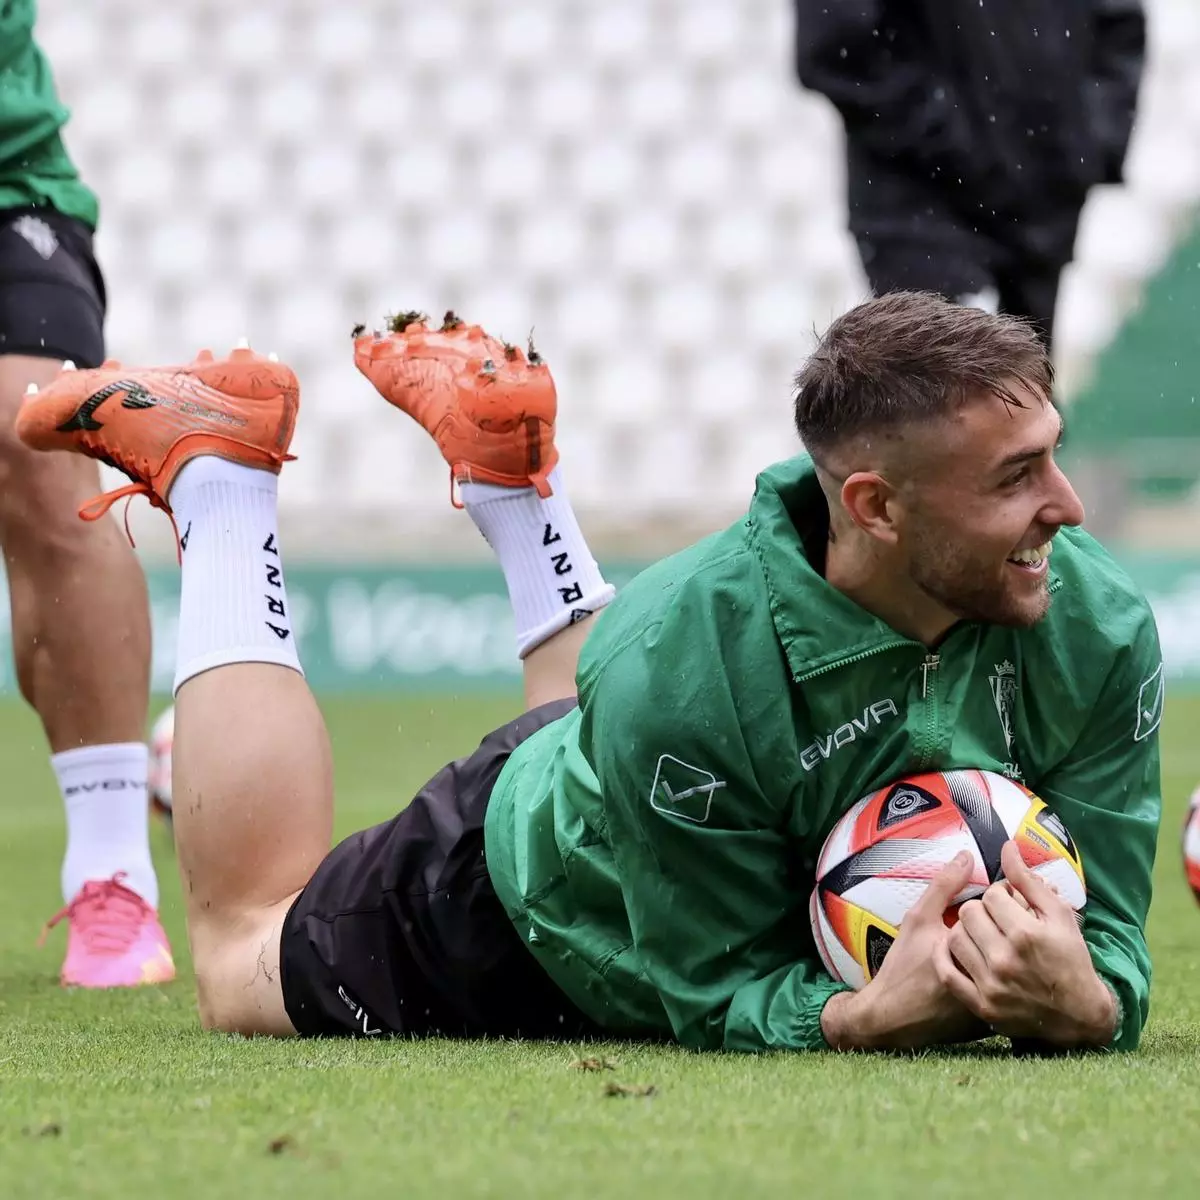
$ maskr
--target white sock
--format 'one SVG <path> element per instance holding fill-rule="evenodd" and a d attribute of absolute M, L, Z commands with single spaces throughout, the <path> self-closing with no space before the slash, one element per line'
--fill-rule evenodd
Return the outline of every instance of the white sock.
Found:
<path fill-rule="evenodd" d="M 120 881 L 156 909 L 158 905 L 158 883 L 150 855 L 148 831 L 149 813 L 146 784 L 148 752 L 143 742 L 83 746 L 52 755 L 51 760 L 63 797 L 67 821 L 67 846 L 61 876 L 64 901 L 69 903 L 88 881 L 109 879 L 122 871 L 126 877 Z"/>
<path fill-rule="evenodd" d="M 193 676 L 220 666 L 244 661 L 279 664 L 302 673 L 291 625 L 279 549 L 276 474 L 230 462 L 215 456 L 201 456 L 183 466 L 168 495 L 182 542 L 182 570 L 175 692 Z"/>
<path fill-rule="evenodd" d="M 542 500 L 533 488 L 515 488 L 468 482 L 459 486 L 463 504 L 496 554 L 504 574 L 516 622 L 518 653 L 521 658 L 564 628 L 609 604 L 616 590 L 605 582 L 587 545 L 563 487 L 558 467 L 548 475 L 553 494 Z"/>

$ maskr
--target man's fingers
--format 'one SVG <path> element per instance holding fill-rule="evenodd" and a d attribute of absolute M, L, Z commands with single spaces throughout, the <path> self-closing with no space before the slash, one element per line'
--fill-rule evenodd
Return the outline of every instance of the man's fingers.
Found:
<path fill-rule="evenodd" d="M 919 901 L 909 911 L 907 919 L 915 918 L 920 921 L 936 919 L 940 920 L 951 900 L 965 885 L 970 877 L 973 859 L 967 851 L 961 851 L 931 879 Z"/>
<path fill-rule="evenodd" d="M 1031 908 L 1020 892 L 1016 891 L 1007 880 L 990 885 L 981 898 L 982 906 L 1000 931 L 1009 938 L 1020 930 L 1027 930 L 1031 924 L 1030 916 Z"/>
<path fill-rule="evenodd" d="M 981 900 L 971 900 L 959 909 L 958 927 L 951 932 L 953 937 L 952 952 L 957 953 L 957 948 L 964 938 L 973 943 L 987 964 L 995 964 L 1006 950 L 1006 937 L 993 919 Z M 977 972 L 969 971 L 974 978 L 978 979 Z"/>
<path fill-rule="evenodd" d="M 939 981 L 954 998 L 978 1017 L 982 1006 L 982 998 L 978 988 L 970 976 L 966 974 L 955 960 L 951 951 L 949 938 L 940 938 L 935 944 L 933 952 L 933 964 Z"/>
<path fill-rule="evenodd" d="M 947 943 L 949 954 L 961 972 L 971 979 L 972 983 L 978 988 L 989 976 L 988 964 L 984 953 L 975 940 L 962 924 L 960 916 L 959 924 L 950 931 Z"/>
<path fill-rule="evenodd" d="M 1007 893 L 1022 910 L 1028 912 L 1032 911 L 1031 907 L 1022 895 L 1006 880 L 1001 880 L 997 886 L 1003 886 Z"/>
<path fill-rule="evenodd" d="M 1044 915 L 1054 915 L 1060 913 L 1065 904 L 1047 884 L 1025 863 L 1015 842 L 1010 840 L 1003 845 L 1001 853 L 1001 865 L 1005 876 L 1015 892 L 1021 896 L 1035 912 Z"/>

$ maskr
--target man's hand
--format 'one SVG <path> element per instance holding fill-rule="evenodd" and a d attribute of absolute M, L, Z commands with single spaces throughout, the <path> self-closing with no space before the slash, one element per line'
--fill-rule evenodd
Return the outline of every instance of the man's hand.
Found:
<path fill-rule="evenodd" d="M 935 951 L 940 946 L 944 954 L 949 931 L 942 918 L 946 908 L 971 877 L 971 857 L 962 851 L 932 879 L 920 900 L 906 914 L 897 936 L 875 978 L 860 992 L 835 994 L 825 1006 L 821 1016 L 822 1034 L 833 1049 L 900 1049 L 973 1040 L 988 1035 L 989 1029 L 949 991 L 935 967 Z"/>
<path fill-rule="evenodd" d="M 1112 993 L 1097 975 L 1073 910 L 1024 862 L 1014 841 L 1003 846 L 1001 861 L 1006 879 L 990 886 L 980 899 L 966 902 L 959 911 L 959 921 L 946 940 L 934 947 L 934 962 L 940 983 L 966 1008 L 998 1032 L 1014 1038 L 1033 1038 L 1060 1046 L 1108 1045 L 1114 1033 L 1118 1009 Z"/>

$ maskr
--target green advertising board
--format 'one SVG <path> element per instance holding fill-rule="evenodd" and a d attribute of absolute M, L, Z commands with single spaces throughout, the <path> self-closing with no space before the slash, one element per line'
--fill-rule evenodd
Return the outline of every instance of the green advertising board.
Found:
<path fill-rule="evenodd" d="M 331 692 L 457 690 L 518 687 L 521 668 L 515 656 L 512 618 L 500 572 L 486 567 L 333 567 L 295 566 L 288 570 L 288 590 L 293 622 L 308 678 L 316 690 Z M 1159 624 L 1167 673 L 1175 684 L 1200 689 L 1200 557 L 1187 559 L 1124 555 L 1122 559 L 1149 596 Z M 154 631 L 153 685 L 157 692 L 169 692 L 173 673 L 178 601 L 178 571 L 173 567 L 148 568 Z M 0 602 L 0 692 L 15 692 L 8 624 L 8 604 Z M 619 586 L 637 571 L 635 564 L 607 566 L 606 576 Z M 6 597 L 0 576 L 0 596 Z"/>

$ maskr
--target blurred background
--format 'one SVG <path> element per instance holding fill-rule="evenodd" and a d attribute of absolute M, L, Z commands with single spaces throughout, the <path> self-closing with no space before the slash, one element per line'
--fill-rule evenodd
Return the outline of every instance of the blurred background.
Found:
<path fill-rule="evenodd" d="M 302 0 L 179 0 L 171 6 L 142 0 L 40 0 L 38 35 L 72 115 L 64 141 L 102 205 L 97 251 L 109 285 L 109 352 L 129 362 L 185 360 L 202 344 L 224 349 L 242 334 L 294 365 L 303 384 L 302 422 L 280 490 L 290 583 L 314 683 L 331 688 L 514 677 L 504 586 L 469 520 L 449 507 L 447 470 L 427 437 L 381 403 L 350 362 L 350 329 L 402 309 L 455 310 L 514 341 L 533 332 L 560 385 L 560 444 L 571 495 L 599 556 L 615 577 L 738 516 L 762 467 L 797 451 L 789 418 L 790 378 L 822 327 L 869 291 L 847 221 L 843 122 L 828 99 L 800 87 L 794 66 L 795 16 L 790 0 L 347 0 L 335 6 Z M 1059 296 L 1054 351 L 1072 431 L 1068 451 L 1099 534 L 1115 545 L 1153 597 L 1174 679 L 1200 680 L 1200 233 L 1200 6 L 1193 0 L 1147 0 L 1149 47 L 1123 185 L 1092 188 Z M 157 683 L 171 676 L 175 576 L 169 523 L 140 503 L 130 515 L 155 596 Z"/>

